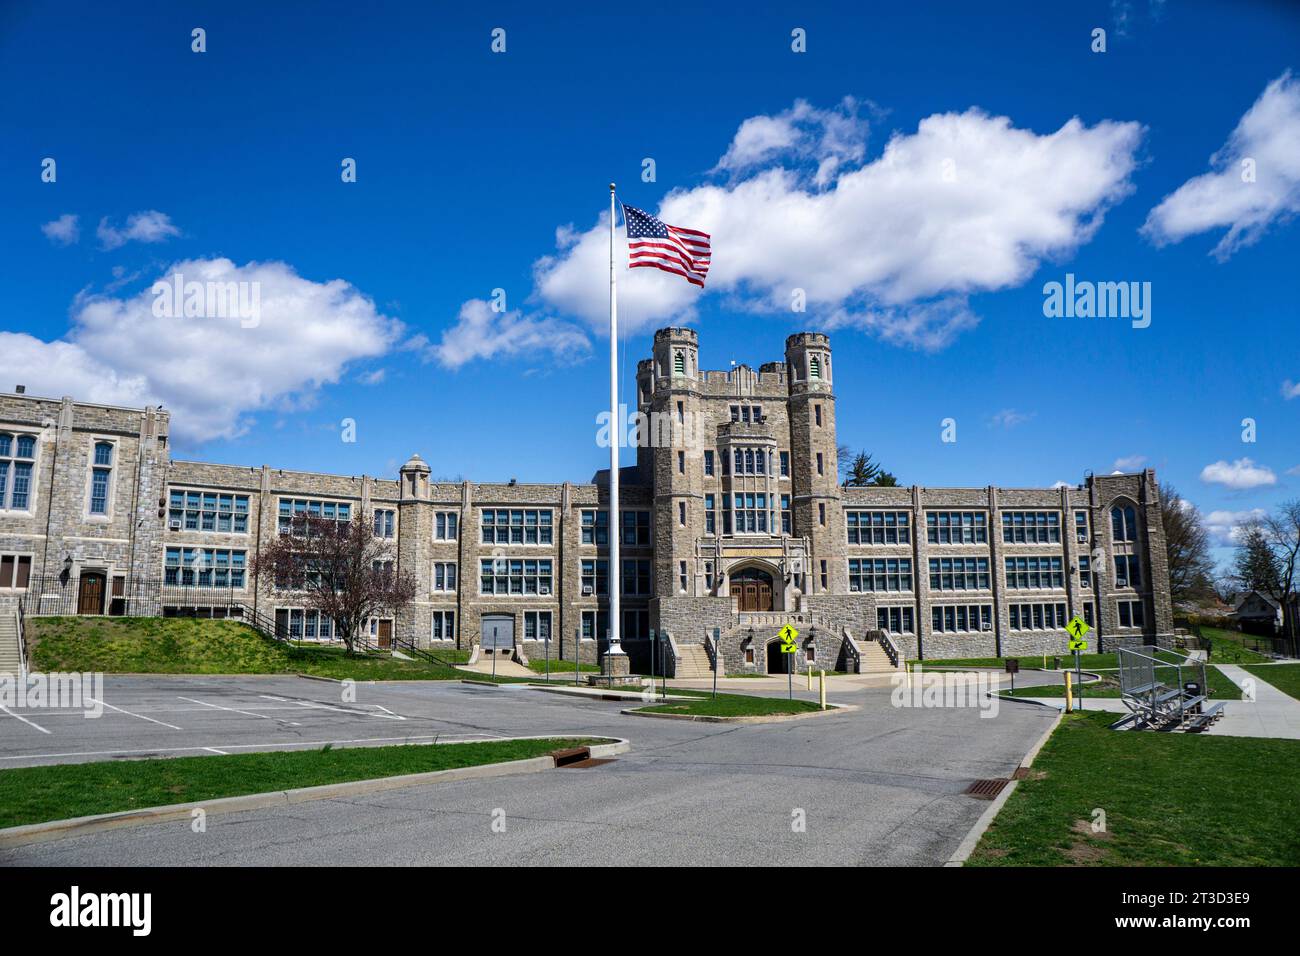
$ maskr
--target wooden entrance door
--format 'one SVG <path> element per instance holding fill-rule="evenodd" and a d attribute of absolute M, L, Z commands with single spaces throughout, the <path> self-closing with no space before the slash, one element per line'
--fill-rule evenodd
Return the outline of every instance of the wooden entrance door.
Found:
<path fill-rule="evenodd" d="M 771 576 L 756 569 L 744 569 L 730 576 L 730 593 L 734 600 L 738 611 L 773 611 L 773 589 Z"/>
<path fill-rule="evenodd" d="M 87 615 L 98 615 L 103 613 L 106 577 L 103 573 L 95 572 L 83 572 L 80 576 L 78 600 L 78 614 Z"/>
<path fill-rule="evenodd" d="M 392 647 L 393 625 L 392 620 L 380 620 L 378 623 L 378 647 L 381 649 L 389 649 Z"/>

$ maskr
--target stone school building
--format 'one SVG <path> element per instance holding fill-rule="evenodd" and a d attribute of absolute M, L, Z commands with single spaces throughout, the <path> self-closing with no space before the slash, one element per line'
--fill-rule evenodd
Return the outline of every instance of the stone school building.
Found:
<path fill-rule="evenodd" d="M 882 647 L 891 660 L 1064 652 L 1067 621 L 1077 614 L 1093 625 L 1092 646 L 1170 642 L 1173 628 L 1158 485 L 1154 473 L 1087 477 L 1077 486 L 1046 489 L 894 487 L 844 487 L 838 481 L 836 372 L 827 335 L 809 332 L 788 336 L 783 360 L 718 372 L 699 369 L 697 332 L 673 327 L 655 333 L 653 355 L 638 364 L 635 387 L 639 429 L 635 463 L 621 470 L 621 513 L 611 522 L 607 509 L 608 472 L 589 483 L 435 482 L 427 462 L 415 454 L 394 477 L 351 477 L 172 459 L 168 413 L 30 396 L 21 389 L 0 393 L 0 600 L 19 598 L 25 614 L 255 616 L 288 636 L 325 641 L 338 637 L 297 595 L 252 577 L 251 558 L 302 511 L 343 522 L 359 517 L 394 543 L 397 563 L 415 576 L 420 591 L 413 606 L 367 623 L 371 643 L 471 649 L 483 643 L 516 656 L 598 660 L 606 645 L 608 588 L 621 587 L 622 638 L 634 670 L 648 670 L 652 632 L 668 650 L 668 661 L 720 656 L 725 672 L 780 671 L 791 663 L 775 650 L 776 631 L 790 621 L 801 631 L 794 666 L 856 670 L 866 651 Z M 620 568 L 608 567 L 609 534 L 621 534 Z"/>

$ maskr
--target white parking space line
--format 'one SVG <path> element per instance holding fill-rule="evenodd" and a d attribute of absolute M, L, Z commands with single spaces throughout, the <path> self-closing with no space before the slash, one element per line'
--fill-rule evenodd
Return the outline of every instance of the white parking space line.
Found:
<path fill-rule="evenodd" d="M 97 703 L 114 711 L 175 730 L 180 731 L 182 728 L 151 717 L 135 713 L 93 698 L 85 698 L 93 704 Z"/>
<path fill-rule="evenodd" d="M 300 700 L 293 701 L 289 699 L 270 695 L 260 695 L 265 699 L 295 704 L 301 707 L 312 709 L 320 709 L 353 715 L 386 719 L 404 720 L 407 718 L 394 714 L 390 711 L 382 714 L 366 711 L 345 708 L 320 702 Z"/>
<path fill-rule="evenodd" d="M 266 715 L 224 706 L 178 695 L 178 699 L 219 710 L 262 719 L 273 720 L 283 723 L 287 723 L 291 726 L 300 726 L 297 723 L 281 721 L 277 718 Z"/>
<path fill-rule="evenodd" d="M 3 705 L 0 705 L 0 710 L 12 717 L 32 727 L 45 734 L 50 735 L 52 732 L 29 719 L 14 713 Z"/>
<path fill-rule="evenodd" d="M 0 761 L 10 761 L 78 757 L 147 755 L 169 753 L 189 753 L 205 751 L 227 755 L 232 751 L 247 750 L 257 752 L 264 752 L 285 749 L 309 749 L 326 745 L 369 744 L 432 744 L 436 741 L 443 743 L 477 742 L 495 739 L 501 736 L 492 734 L 463 734 L 459 735 L 430 734 L 424 735 L 336 740 L 265 742 L 245 744 L 221 744 L 220 747 L 197 745 L 185 747 L 155 748 L 136 750 L 111 750 L 9 755 L 0 756 Z"/>

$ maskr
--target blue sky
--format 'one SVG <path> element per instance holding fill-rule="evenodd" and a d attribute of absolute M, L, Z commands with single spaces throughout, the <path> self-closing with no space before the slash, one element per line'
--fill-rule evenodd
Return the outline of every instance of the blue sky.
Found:
<path fill-rule="evenodd" d="M 642 269 L 628 287 L 627 381 L 655 326 L 685 321 L 700 330 L 702 367 L 779 360 L 785 335 L 804 328 L 832 329 L 841 442 L 870 451 L 907 484 L 1045 486 L 1116 468 L 1154 467 L 1227 532 L 1242 513 L 1300 494 L 1300 355 L 1295 287 L 1300 172 L 1284 158 L 1295 142 L 1300 13 L 1288 3 L 1107 2 L 999 4 L 993 13 L 965 4 L 746 6 L 743 17 L 662 3 L 651 17 L 601 5 L 562 21 L 524 3 L 458 11 L 424 3 L 135 3 L 119 14 L 98 3 L 14 3 L 0 7 L 0 243 L 3 247 L 0 385 L 104 401 L 163 401 L 173 412 L 181 457 L 384 476 L 417 451 L 443 476 L 586 481 L 608 458 L 593 438 L 608 386 L 598 303 L 605 274 L 587 267 L 612 179 L 626 202 L 714 234 L 714 271 L 704 295 L 665 274 Z M 148 322 L 139 308 L 172 264 L 262 282 L 268 309 L 259 327 Z M 1043 316 L 1043 283 L 1078 279 L 1151 283 L 1151 322 Z M 1235 163 L 1257 152 L 1259 188 L 1243 201 Z M 801 217 L 795 254 L 754 237 L 783 236 L 782 216 Z M 786 304 L 803 268 L 809 270 L 808 311 L 793 315 Z M 953 158 L 953 191 L 926 177 Z M 959 440 L 941 443 L 940 422 L 955 417 Z M 507 313 L 487 310 L 494 289 L 506 290 Z M 342 158 L 357 160 L 357 182 L 341 182 Z M 207 52 L 191 51 L 192 28 L 206 29 Z M 806 29 L 807 52 L 792 52 L 792 29 Z M 56 159 L 57 181 L 41 182 L 43 158 Z M 340 441 L 342 419 L 356 420 L 356 442 Z M 1245 417 L 1257 421 L 1257 442 L 1240 440 Z M 489 49 L 495 27 L 506 29 L 506 52 Z M 1091 52 L 1096 27 L 1107 30 L 1105 53 Z M 655 159 L 656 182 L 641 181 L 644 158 Z"/>

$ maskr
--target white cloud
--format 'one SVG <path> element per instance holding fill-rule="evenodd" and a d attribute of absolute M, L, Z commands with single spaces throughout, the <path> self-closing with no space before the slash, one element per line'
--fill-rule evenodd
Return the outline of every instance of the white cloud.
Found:
<path fill-rule="evenodd" d="M 362 374 L 357 377 L 357 380 L 360 384 L 370 386 L 380 384 L 386 379 L 386 369 L 382 367 Z"/>
<path fill-rule="evenodd" d="M 426 347 L 425 356 L 449 368 L 457 368 L 473 360 L 504 356 L 549 354 L 562 361 L 570 361 L 577 357 L 584 357 L 590 346 L 587 338 L 578 327 L 554 319 L 525 317 L 521 311 L 495 312 L 486 300 L 473 299 L 462 305 L 456 324 L 444 332 L 440 343 Z"/>
<path fill-rule="evenodd" d="M 1231 463 L 1221 460 L 1204 467 L 1200 475 L 1201 480 L 1208 483 L 1222 484 L 1232 489 L 1248 489 L 1257 487 L 1274 485 L 1277 481 L 1276 475 L 1266 466 L 1258 465 L 1250 458 L 1241 458 Z"/>
<path fill-rule="evenodd" d="M 1033 418 L 1035 413 L 1026 413 L 1008 408 L 998 412 L 991 417 L 990 424 L 996 427 L 1009 429 L 1024 423 Z"/>
<path fill-rule="evenodd" d="M 344 280 L 316 282 L 303 278 L 284 262 L 252 262 L 240 267 L 226 259 L 180 261 L 163 274 L 182 273 L 188 281 L 255 282 L 260 290 L 260 322 L 245 329 L 238 318 L 155 317 L 151 286 L 123 299 L 99 294 L 80 298 L 73 305 L 72 327 L 64 339 L 48 342 L 26 334 L 0 332 L 0 382 L 26 384 L 31 395 L 72 395 L 86 401 L 136 406 L 159 402 L 173 412 L 173 431 L 181 442 L 238 436 L 249 428 L 248 414 L 263 409 L 289 409 L 310 404 L 319 387 L 339 381 L 350 361 L 383 355 L 401 336 L 402 324 L 377 312 L 373 302 Z"/>
<path fill-rule="evenodd" d="M 104 250 L 113 250 L 131 241 L 138 241 L 144 243 L 158 243 L 180 235 L 180 231 L 171 221 L 167 214 L 154 210 L 149 210 L 128 215 L 125 227 L 120 229 L 112 225 L 107 216 L 101 219 L 97 229 L 97 235 Z"/>
<path fill-rule="evenodd" d="M 1071 482 L 1063 480 L 1058 480 L 1051 485 L 1051 489 L 1071 488 L 1075 486 L 1075 484 Z"/>
<path fill-rule="evenodd" d="M 1133 472 L 1141 469 L 1148 460 L 1146 456 L 1140 455 L 1133 455 L 1122 457 L 1115 460 L 1113 467 L 1117 472 Z"/>
<path fill-rule="evenodd" d="M 80 232 L 78 216 L 74 214 L 63 214 L 57 219 L 42 225 L 41 230 L 44 235 L 53 242 L 62 245 L 69 245 L 75 243 L 79 240 Z"/>
<path fill-rule="evenodd" d="M 860 163 L 864 157 L 869 126 L 859 115 L 860 105 L 853 97 L 846 97 L 833 109 L 819 110 L 801 98 L 791 108 L 772 116 L 754 116 L 742 122 L 730 146 L 713 171 L 741 175 L 763 164 L 782 158 L 788 161 L 811 163 L 816 167 L 811 177 L 814 184 L 822 188 L 832 182 L 837 171 L 846 162 Z"/>
<path fill-rule="evenodd" d="M 1228 230 L 1212 251 L 1221 262 L 1240 248 L 1256 241 L 1274 222 L 1283 220 L 1300 211 L 1300 83 L 1288 72 L 1271 82 L 1242 118 L 1224 146 L 1210 158 L 1211 171 L 1189 180 L 1151 210 L 1141 232 L 1158 245 L 1181 241 L 1187 236 L 1227 226 Z M 1243 181 L 1243 161 L 1254 163 L 1255 181 Z"/>
<path fill-rule="evenodd" d="M 1282 384 L 1282 393 L 1284 398 L 1289 400 L 1295 398 L 1300 397 L 1300 382 L 1294 382 L 1289 379 Z"/>
<path fill-rule="evenodd" d="M 1205 516 L 1205 527 L 1215 543 L 1221 546 L 1229 546 L 1237 542 L 1242 527 L 1256 519 L 1261 518 L 1267 514 L 1266 509 L 1256 508 L 1242 511 L 1216 510 Z"/>

